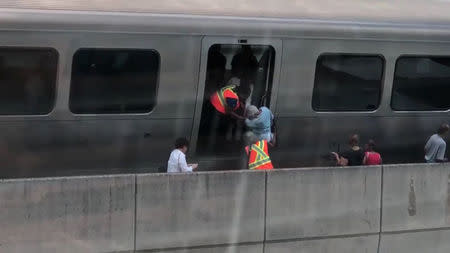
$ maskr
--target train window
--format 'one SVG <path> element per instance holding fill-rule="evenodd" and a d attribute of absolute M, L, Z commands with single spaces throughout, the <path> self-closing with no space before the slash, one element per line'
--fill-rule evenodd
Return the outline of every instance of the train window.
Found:
<path fill-rule="evenodd" d="M 312 104 L 313 109 L 317 111 L 372 111 L 378 108 L 381 96 L 384 61 L 382 57 L 375 55 L 359 55 L 337 54 L 326 54 L 320 56 L 317 61 Z"/>
<path fill-rule="evenodd" d="M 394 79 L 391 102 L 391 106 L 393 110 L 404 111 L 429 111 L 446 110 L 450 109 L 450 100 L 447 98 L 450 93 L 450 57 L 417 57 L 409 56 L 407 57 L 401 57 L 397 60 Z"/>
<path fill-rule="evenodd" d="M 78 50 L 73 57 L 73 63 L 69 106 L 71 111 L 78 114 L 97 114 L 120 113 L 147 113 L 151 111 L 156 103 L 156 97 L 160 57 L 156 51 L 152 50 L 128 49 L 95 49 L 87 48 Z"/>
<path fill-rule="evenodd" d="M 56 50 L 48 48 L 9 48 L 0 48 L 0 115 L 44 115 L 50 113 L 54 106 L 56 83 L 58 55 Z"/>

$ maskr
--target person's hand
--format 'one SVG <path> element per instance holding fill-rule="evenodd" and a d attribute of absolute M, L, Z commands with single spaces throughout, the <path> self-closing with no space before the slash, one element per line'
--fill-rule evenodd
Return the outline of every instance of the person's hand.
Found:
<path fill-rule="evenodd" d="M 190 166 L 194 169 L 192 170 L 197 170 L 198 166 L 198 164 L 196 163 L 195 164 L 191 164 L 188 166 Z"/>
<path fill-rule="evenodd" d="M 271 139 L 268 143 L 271 147 L 275 147 L 276 145 L 276 135 L 272 133 Z"/>

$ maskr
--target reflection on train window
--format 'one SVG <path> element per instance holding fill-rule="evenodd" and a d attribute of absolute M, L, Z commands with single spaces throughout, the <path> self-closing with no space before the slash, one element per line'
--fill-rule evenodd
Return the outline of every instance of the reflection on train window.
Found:
<path fill-rule="evenodd" d="M 73 113 L 82 114 L 128 113 L 147 113 L 151 111 L 155 105 L 156 101 L 157 84 L 160 58 L 158 53 L 153 50 L 125 49 L 80 49 L 75 54 L 73 60 L 70 99 L 70 109 Z"/>
<path fill-rule="evenodd" d="M 449 98 L 450 90 L 450 57 L 402 57 L 397 60 L 394 79 L 391 103 L 392 110 L 407 111 L 422 111 L 445 110 L 450 109 L 450 102 Z"/>
<path fill-rule="evenodd" d="M 54 106 L 56 83 L 58 55 L 57 50 L 46 48 L 0 48 L 0 115 L 42 115 L 50 113 Z"/>
<path fill-rule="evenodd" d="M 239 148 L 242 143 L 242 135 L 246 130 L 243 122 L 237 120 L 227 115 L 220 114 L 210 103 L 210 96 L 224 86 L 232 85 L 236 86 L 236 91 L 242 104 L 235 113 L 244 114 L 245 106 L 252 105 L 260 106 L 264 105 L 269 107 L 270 103 L 275 56 L 275 51 L 272 46 L 258 45 L 214 44 L 209 48 L 208 55 L 203 103 L 197 147 L 197 154 L 204 155 L 226 155 L 239 153 L 242 149 Z"/>
<path fill-rule="evenodd" d="M 349 55 L 327 54 L 319 57 L 317 62 L 312 104 L 313 109 L 317 111 L 372 111 L 378 108 L 380 102 L 384 62 L 382 57 L 374 55 Z"/>

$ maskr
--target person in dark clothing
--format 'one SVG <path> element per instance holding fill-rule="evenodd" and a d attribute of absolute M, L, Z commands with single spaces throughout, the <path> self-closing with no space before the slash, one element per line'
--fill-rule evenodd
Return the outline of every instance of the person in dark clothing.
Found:
<path fill-rule="evenodd" d="M 350 149 L 340 154 L 340 157 L 342 157 L 348 160 L 348 166 L 358 166 L 363 164 L 364 155 L 364 151 L 359 146 L 359 137 L 357 134 L 353 134 L 355 135 L 352 135 L 349 141 Z"/>
<path fill-rule="evenodd" d="M 252 94 L 254 87 L 254 83 L 258 66 L 258 61 L 249 45 L 243 45 L 241 50 L 237 54 L 233 56 L 231 63 L 231 71 L 232 77 L 227 81 L 228 85 L 234 85 L 239 88 L 238 93 L 242 100 L 241 101 L 247 106 L 251 104 L 251 100 Z"/>
<path fill-rule="evenodd" d="M 241 51 L 235 55 L 233 56 L 231 64 L 233 76 L 237 77 L 241 79 L 244 78 L 248 78 L 251 82 L 254 80 L 254 76 L 258 67 L 258 63 L 257 59 L 253 53 L 252 48 L 248 45 L 243 45 Z"/>
<path fill-rule="evenodd" d="M 224 86 L 225 86 L 225 82 L 224 77 L 225 79 L 226 65 L 227 60 L 221 51 L 221 46 L 216 44 L 211 47 L 208 53 L 208 59 L 206 77 L 205 84 L 205 88 L 204 99 L 208 99 L 213 93 Z"/>

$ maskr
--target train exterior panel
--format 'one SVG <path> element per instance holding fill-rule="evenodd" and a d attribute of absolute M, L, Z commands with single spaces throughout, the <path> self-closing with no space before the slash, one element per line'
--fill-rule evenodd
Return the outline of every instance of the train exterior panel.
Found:
<path fill-rule="evenodd" d="M 0 115 L 1 169 L 0 177 L 16 177 L 70 175 L 101 173 L 153 172 L 163 170 L 175 137 L 188 136 L 192 142 L 190 158 L 200 161 L 201 170 L 240 169 L 240 146 L 231 147 L 233 153 L 221 148 L 216 152 L 199 152 L 213 150 L 199 139 L 202 134 L 201 121 L 205 116 L 204 99 L 207 92 L 207 79 L 209 51 L 213 45 L 221 45 L 224 53 L 229 49 L 228 60 L 232 55 L 233 45 L 249 45 L 254 47 L 260 60 L 267 56 L 265 75 L 266 91 L 265 103 L 272 109 L 277 120 L 278 144 L 271 151 L 275 167 L 319 166 L 330 162 L 324 157 L 331 151 L 345 150 L 348 137 L 354 133 L 359 133 L 363 144 L 370 138 L 375 139 L 386 163 L 422 162 L 425 140 L 440 124 L 449 120 L 448 108 L 441 110 L 392 110 L 396 65 L 399 58 L 407 56 L 450 56 L 450 33 L 445 25 L 417 25 L 413 23 L 349 22 L 272 18 L 256 18 L 130 13 L 14 10 L 4 10 L 0 15 L 0 49 L 51 48 L 57 51 L 57 63 L 54 105 L 49 113 L 37 115 Z M 148 98 L 156 104 L 141 112 L 130 110 L 125 106 L 120 106 L 111 113 L 78 113 L 71 110 L 71 95 L 74 83 L 74 57 L 81 49 L 110 50 L 154 50 L 158 62 L 155 66 L 156 80 L 153 88 L 155 96 Z M 380 79 L 379 96 L 361 110 L 323 110 L 315 108 L 313 96 L 317 83 L 318 68 L 324 56 L 370 56 L 383 66 L 377 73 Z M 322 68 L 325 79 L 341 70 L 330 59 L 328 68 Z M 350 105 L 364 103 L 364 96 L 348 94 L 347 100 L 355 100 Z M 369 77 L 371 65 L 360 64 L 358 71 Z M 372 77 L 356 79 L 346 75 L 348 82 L 373 82 Z M 407 96 L 399 98 L 406 103 L 413 103 L 418 100 Z M 433 68 L 435 60 L 424 67 Z M 369 88 L 362 95 L 372 92 Z"/>

